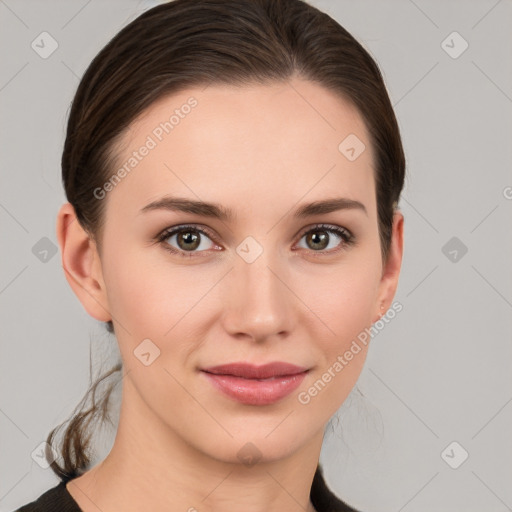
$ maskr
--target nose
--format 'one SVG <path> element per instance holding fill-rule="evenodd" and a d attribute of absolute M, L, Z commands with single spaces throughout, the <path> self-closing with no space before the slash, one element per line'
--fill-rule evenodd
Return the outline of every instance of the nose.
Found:
<path fill-rule="evenodd" d="M 285 338 L 292 332 L 292 326 L 296 324 L 297 317 L 296 312 L 300 302 L 294 295 L 287 282 L 290 278 L 290 273 L 271 256 L 271 251 L 264 250 L 262 254 L 254 261 L 250 263 L 238 256 L 235 260 L 234 267 L 225 279 L 223 292 L 224 304 L 224 312 L 223 316 L 224 328 L 229 334 L 240 339 L 245 338 L 255 341 L 260 342 L 273 338 Z"/>

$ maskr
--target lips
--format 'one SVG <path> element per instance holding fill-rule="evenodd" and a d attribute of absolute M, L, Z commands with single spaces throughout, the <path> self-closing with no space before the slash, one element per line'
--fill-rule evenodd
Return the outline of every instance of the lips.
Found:
<path fill-rule="evenodd" d="M 219 375 L 229 375 L 249 379 L 267 379 L 277 377 L 296 375 L 304 372 L 309 369 L 292 364 L 283 362 L 275 362 L 257 366 L 247 363 L 239 362 L 210 367 L 202 370 L 208 373 Z"/>
<path fill-rule="evenodd" d="M 300 385 L 310 369 L 287 363 L 276 362 L 260 366 L 244 363 L 235 363 L 216 366 L 203 369 L 201 372 L 214 387 L 228 397 L 243 404 L 260 406 L 269 405 L 279 401 L 288 395 Z"/>

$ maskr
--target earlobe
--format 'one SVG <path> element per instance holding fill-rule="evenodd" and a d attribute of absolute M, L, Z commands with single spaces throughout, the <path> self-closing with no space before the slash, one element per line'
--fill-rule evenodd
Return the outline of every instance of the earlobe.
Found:
<path fill-rule="evenodd" d="M 61 252 L 61 260 L 66 279 L 87 312 L 95 319 L 105 322 L 112 319 L 109 310 L 105 284 L 103 279 L 102 268 L 96 244 L 78 221 L 73 207 L 69 202 L 62 205 L 57 216 L 57 237 Z"/>

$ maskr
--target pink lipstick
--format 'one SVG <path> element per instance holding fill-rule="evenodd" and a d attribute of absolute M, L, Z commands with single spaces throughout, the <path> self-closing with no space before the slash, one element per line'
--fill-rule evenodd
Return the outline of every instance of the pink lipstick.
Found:
<path fill-rule="evenodd" d="M 227 364 L 207 368 L 200 370 L 215 387 L 231 398 L 248 405 L 267 405 L 275 402 L 287 396 L 301 384 L 309 369 L 284 362 L 276 362 L 258 366 L 242 362 Z"/>

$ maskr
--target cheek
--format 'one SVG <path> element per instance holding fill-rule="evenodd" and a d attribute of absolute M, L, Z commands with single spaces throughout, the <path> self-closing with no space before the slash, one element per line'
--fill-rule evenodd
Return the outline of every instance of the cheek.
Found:
<path fill-rule="evenodd" d="M 107 288 L 110 311 L 116 323 L 122 326 L 116 332 L 120 350 L 126 368 L 139 367 L 139 362 L 133 355 L 143 340 L 149 339 L 160 351 L 156 366 L 163 365 L 173 371 L 185 372 L 185 367 L 193 362 L 190 358 L 207 335 L 222 305 L 216 285 L 226 270 L 207 270 L 198 265 L 179 265 L 160 260 L 156 262 L 139 252 L 131 254 L 127 251 L 121 261 L 106 262 L 104 275 Z"/>
<path fill-rule="evenodd" d="M 330 353 L 334 350 L 339 350 L 353 337 L 371 325 L 375 306 L 375 299 L 379 281 L 379 268 L 377 264 L 367 264 L 361 259 L 356 263 L 348 262 L 328 270 L 321 268 L 309 273 L 307 280 L 302 279 L 298 281 L 295 289 L 305 304 L 314 314 L 316 321 L 311 323 L 311 327 L 318 329 L 323 326 L 325 345 L 325 353 Z"/>
<path fill-rule="evenodd" d="M 159 415 L 165 415 L 167 411 L 171 411 L 190 403 L 190 397 L 170 375 L 180 375 L 178 381 L 182 380 L 190 353 L 196 350 L 199 339 L 193 328 L 198 319 L 193 308 L 210 287 L 194 278 L 191 272 L 175 268 L 171 272 L 167 266 L 156 265 L 136 254 L 125 253 L 123 260 L 106 265 L 105 280 L 109 293 L 109 306 L 116 325 L 116 334 L 125 372 L 130 372 L 130 385 L 134 386 L 145 402 Z M 170 417 L 164 420 L 170 422 Z M 149 354 L 145 360 L 145 354 Z"/>
<path fill-rule="evenodd" d="M 197 271 L 195 277 L 190 270 L 174 268 L 171 275 L 168 268 L 164 268 L 144 262 L 142 258 L 132 257 L 128 255 L 121 261 L 108 267 L 108 282 L 105 277 L 109 298 L 110 313 L 134 335 L 148 337 L 163 338 L 173 326 L 183 318 L 204 292 L 204 285 L 197 282 Z"/>
<path fill-rule="evenodd" d="M 369 334 L 372 323 L 379 272 L 378 263 L 374 266 L 356 265 L 339 268 L 328 277 L 317 275 L 316 284 L 313 294 L 311 288 L 303 288 L 299 293 L 311 310 L 315 319 L 309 323 L 308 337 L 313 340 L 319 355 L 319 366 L 306 384 L 305 393 L 302 402 L 299 396 L 299 403 L 306 405 L 310 402 L 321 408 L 329 410 L 329 414 L 334 413 L 343 402 L 354 386 L 362 370 L 371 338 Z"/>

